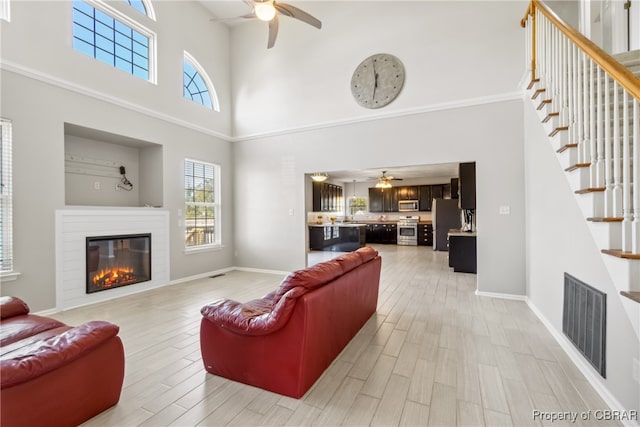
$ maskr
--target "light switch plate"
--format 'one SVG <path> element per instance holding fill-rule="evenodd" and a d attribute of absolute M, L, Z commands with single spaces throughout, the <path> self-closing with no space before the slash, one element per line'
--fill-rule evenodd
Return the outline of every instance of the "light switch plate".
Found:
<path fill-rule="evenodd" d="M 499 214 L 502 215 L 509 215 L 510 213 L 510 206 L 506 205 L 504 205 L 499 207 Z"/>

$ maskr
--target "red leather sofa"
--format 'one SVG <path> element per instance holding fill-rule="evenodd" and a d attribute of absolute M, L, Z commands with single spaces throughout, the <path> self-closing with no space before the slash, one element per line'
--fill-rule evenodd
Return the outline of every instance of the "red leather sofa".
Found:
<path fill-rule="evenodd" d="M 219 300 L 203 307 L 200 334 L 201 350 L 205 369 L 210 373 L 295 398 L 301 398 L 377 309 L 381 259 L 374 249 L 365 247 L 326 262 L 292 273 L 282 281 L 278 289 L 262 298 L 244 303 L 231 300 Z"/>
<path fill-rule="evenodd" d="M 119 401 L 124 375 L 124 354 L 122 342 L 118 336 L 119 327 L 104 321 L 93 321 L 77 327 L 70 327 L 54 319 L 30 314 L 28 305 L 17 297 L 1 297 L 0 302 L 0 423 L 3 427 L 18 426 L 76 426 L 115 404 Z"/>

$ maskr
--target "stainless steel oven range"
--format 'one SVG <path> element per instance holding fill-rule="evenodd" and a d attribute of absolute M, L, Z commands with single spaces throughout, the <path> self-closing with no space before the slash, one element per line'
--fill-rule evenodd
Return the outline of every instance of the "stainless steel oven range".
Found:
<path fill-rule="evenodd" d="M 417 241 L 419 216 L 403 216 L 398 219 L 397 228 L 397 245 L 410 245 L 417 246 Z"/>

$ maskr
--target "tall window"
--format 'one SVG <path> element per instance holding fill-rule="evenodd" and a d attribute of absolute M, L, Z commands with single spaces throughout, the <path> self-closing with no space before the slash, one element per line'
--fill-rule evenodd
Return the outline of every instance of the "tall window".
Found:
<path fill-rule="evenodd" d="M 11 146 L 12 142 L 11 121 L 4 119 L 0 119 L 0 220 L 0 275 L 4 275 L 13 271 L 13 249 L 12 240 L 13 236 L 12 223 L 12 154 Z"/>
<path fill-rule="evenodd" d="M 217 111 L 219 110 L 217 97 L 212 84 L 209 78 L 197 61 L 189 54 L 185 51 L 183 66 L 183 96 L 210 109 Z"/>
<path fill-rule="evenodd" d="M 221 244 L 220 227 L 220 167 L 214 164 L 185 159 L 184 166 L 185 212 L 185 244 L 187 249 L 209 247 Z"/>
<path fill-rule="evenodd" d="M 10 21 L 10 0 L 0 0 L 0 19 L 4 20 L 8 22 Z"/>
<path fill-rule="evenodd" d="M 73 47 L 78 51 L 140 78 L 154 82 L 155 78 L 153 71 L 153 60 L 152 56 L 155 37 L 153 33 L 101 2 L 95 0 L 73 1 Z"/>

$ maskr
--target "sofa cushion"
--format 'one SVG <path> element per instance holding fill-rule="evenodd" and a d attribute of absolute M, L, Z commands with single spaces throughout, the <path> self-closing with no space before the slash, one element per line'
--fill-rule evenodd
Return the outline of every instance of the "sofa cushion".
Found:
<path fill-rule="evenodd" d="M 276 302 L 272 299 L 258 299 L 243 303 L 231 300 L 220 300 L 204 306 L 201 310 L 202 316 L 220 327 L 239 334 L 253 336 L 265 335 L 276 331 L 283 327 L 288 321 L 294 308 L 296 299 L 301 295 L 307 292 L 307 288 L 297 287 L 290 290 Z"/>
<path fill-rule="evenodd" d="M 296 271 L 288 275 L 281 283 L 279 288 L 276 292 L 274 299 L 276 302 L 286 293 L 290 290 L 296 287 L 302 287 L 311 290 L 324 285 L 339 276 L 343 274 L 343 269 L 342 265 L 334 260 L 330 260 L 325 262 L 319 263 L 305 269 Z"/>
<path fill-rule="evenodd" d="M 21 315 L 2 320 L 2 326 L 0 329 L 0 346 L 5 346 L 31 336 L 36 335 L 45 331 L 65 326 L 65 324 L 54 319 L 33 315 Z"/>
<path fill-rule="evenodd" d="M 362 263 L 365 263 L 375 258 L 378 254 L 378 252 L 374 249 L 370 247 L 362 247 L 364 248 L 360 248 L 353 253 L 357 254 L 362 259 Z"/>
<path fill-rule="evenodd" d="M 117 335 L 119 327 L 110 323 L 101 321 L 92 321 L 80 326 L 72 328 L 58 335 L 23 346 L 3 355 L 0 359 L 0 375 L 2 379 L 1 388 L 5 389 L 33 379 L 56 369 L 80 357 L 109 339 Z"/>
<path fill-rule="evenodd" d="M 30 310 L 27 304 L 22 300 L 16 297 L 8 296 L 0 297 L 0 319 L 4 319 L 20 315 L 28 314 Z"/>

